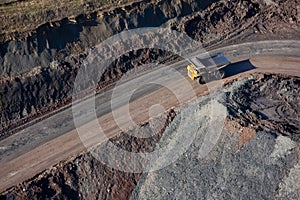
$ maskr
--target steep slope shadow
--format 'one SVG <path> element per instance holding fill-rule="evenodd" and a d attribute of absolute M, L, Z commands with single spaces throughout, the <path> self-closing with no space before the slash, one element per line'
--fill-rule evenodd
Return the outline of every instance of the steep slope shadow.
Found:
<path fill-rule="evenodd" d="M 257 67 L 253 66 L 249 60 L 248 58 L 248 60 L 244 60 L 239 62 L 233 63 L 232 63 L 221 69 L 218 71 L 223 71 L 225 74 L 223 78 L 224 79 L 230 77 L 231 77 L 240 73 L 252 70 L 256 68 Z M 221 79 L 219 78 L 221 77 L 216 77 L 212 74 L 214 73 L 209 73 L 211 74 L 204 74 L 203 76 L 205 80 L 205 83 L 208 83 L 213 81 Z M 199 84 L 204 84 L 200 79 L 199 80 Z"/>
<path fill-rule="evenodd" d="M 244 72 L 252 70 L 256 68 L 249 60 L 244 60 L 239 62 L 230 64 L 223 69 L 225 73 L 224 79 L 225 78 L 230 77 L 238 74 Z"/>

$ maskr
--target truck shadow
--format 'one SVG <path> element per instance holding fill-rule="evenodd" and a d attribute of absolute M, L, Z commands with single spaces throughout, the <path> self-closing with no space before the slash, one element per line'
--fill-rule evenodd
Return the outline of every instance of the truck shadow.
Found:
<path fill-rule="evenodd" d="M 252 70 L 256 68 L 257 67 L 253 66 L 249 60 L 248 58 L 248 60 L 244 60 L 236 63 L 233 63 L 227 66 L 223 69 L 225 73 L 224 79 L 225 78 L 230 77 L 238 74 L 244 72 Z"/>

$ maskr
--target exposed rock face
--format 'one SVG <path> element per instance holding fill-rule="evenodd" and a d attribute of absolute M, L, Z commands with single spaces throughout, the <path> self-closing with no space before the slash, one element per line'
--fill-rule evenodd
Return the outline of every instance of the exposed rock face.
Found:
<path fill-rule="evenodd" d="M 179 128 L 179 115 L 175 116 L 173 110 L 167 117 L 167 125 L 163 131 L 151 139 L 143 140 L 137 140 L 133 137 L 127 137 L 125 133 L 110 139 L 114 144 L 131 152 L 152 151 L 158 145 L 163 146 L 173 137 L 175 132 L 185 135 L 190 131 L 195 130 L 195 138 L 186 152 L 170 165 L 158 171 L 141 174 L 125 173 L 110 169 L 96 160 L 88 153 L 84 153 L 73 159 L 62 162 L 35 177 L 8 190 L 0 198 L 17 199 L 61 198 L 72 199 L 117 198 L 122 199 L 167 199 L 171 198 L 184 199 L 199 199 L 214 198 L 223 199 L 256 198 L 279 199 L 285 198 L 294 199 L 299 198 L 299 187 L 300 183 L 298 178 L 300 153 L 299 134 L 299 114 L 300 107 L 298 94 L 299 78 L 275 75 L 267 75 L 259 74 L 247 79 L 238 80 L 227 85 L 223 92 L 210 96 L 217 98 L 213 101 L 208 97 L 201 98 L 180 109 L 179 113 L 189 113 L 189 115 L 182 115 L 182 122 L 190 129 L 184 130 Z M 224 128 L 215 145 L 206 157 L 199 157 L 207 129 L 209 116 L 208 108 L 211 103 L 218 108 L 218 112 L 224 108 L 228 115 L 225 121 Z M 294 113 L 287 112 L 273 112 L 269 111 L 281 107 L 287 107 L 293 105 Z M 149 124 L 134 131 L 146 131 Z M 286 127 L 290 127 L 289 132 L 292 134 L 286 134 Z M 176 144 L 176 148 L 181 147 Z"/>
<path fill-rule="evenodd" d="M 182 17 L 206 8 L 214 1 L 199 1 L 195 2 L 170 0 L 165 2 L 148 1 L 135 3 L 110 10 L 96 12 L 88 14 L 82 14 L 74 18 L 76 22 L 66 19 L 53 23 L 47 23 L 37 28 L 33 34 L 25 39 L 20 41 L 5 42 L 1 48 L 1 53 L 3 60 L 3 67 L 1 70 L 1 75 L 11 75 L 18 74 L 29 71 L 36 66 L 48 67 L 50 62 L 58 57 L 63 57 L 72 53 L 78 54 L 98 44 L 106 38 L 124 30 L 140 27 L 146 27 L 161 26 L 169 20 Z"/>
<path fill-rule="evenodd" d="M 237 138 L 231 135 L 227 135 L 221 138 L 223 144 L 219 144 L 214 150 L 208 158 L 204 159 L 197 158 L 199 147 L 192 148 L 175 163 L 164 169 L 156 172 L 142 175 L 141 179 L 136 188 L 132 199 L 165 199 L 173 197 L 180 199 L 205 199 L 216 198 L 220 199 L 253 198 L 270 198 L 274 199 L 282 197 L 278 190 L 285 180 L 285 174 L 295 167 L 295 172 L 297 169 L 297 158 L 299 158 L 299 150 L 293 149 L 284 156 L 277 159 L 271 157 L 273 149 L 276 144 L 277 139 L 271 134 L 263 131 L 256 133 L 255 137 L 241 149 L 237 149 Z M 298 191 L 290 187 L 286 194 L 297 199 Z M 294 182 L 295 185 L 299 185 L 299 181 Z"/>
<path fill-rule="evenodd" d="M 32 181 L 23 184 L 13 193 L 10 192 L 2 196 L 0 194 L 0 199 L 4 198 L 11 199 L 43 199 L 47 198 L 68 199 L 129 199 L 133 190 L 139 179 L 141 173 L 129 173 L 118 171 L 107 166 L 95 159 L 91 153 L 84 153 L 68 162 L 62 162 L 54 167 L 34 177 Z M 167 125 L 173 120 L 176 115 L 175 110 L 170 110 L 169 112 L 154 119 L 165 122 L 157 134 L 144 140 L 131 136 L 139 134 L 142 131 L 151 134 L 151 125 L 148 123 L 128 133 L 122 133 L 110 140 L 114 144 L 123 149 L 130 152 L 152 152 L 163 133 Z"/>
<path fill-rule="evenodd" d="M 155 172 L 143 174 L 133 194 L 132 199 L 166 199 L 170 198 L 183 199 L 238 199 L 253 198 L 280 199 L 285 198 L 298 199 L 300 195 L 299 190 L 300 181 L 292 176 L 298 177 L 300 149 L 299 140 L 299 99 L 296 94 L 299 83 L 299 78 L 283 77 L 272 75 L 265 75 L 259 74 L 255 79 L 245 80 L 241 82 L 234 82 L 230 88 L 225 92 L 226 96 L 224 103 L 228 109 L 229 115 L 222 135 L 219 139 L 217 144 L 206 158 L 199 157 L 201 143 L 197 143 L 197 139 L 186 153 L 170 166 Z M 294 123 L 298 124 L 288 131 L 292 134 L 286 134 L 285 127 L 290 127 Z M 197 138 L 201 138 L 206 132 L 197 132 Z M 283 113 L 279 107 L 289 107 Z"/>
<path fill-rule="evenodd" d="M 110 10 L 95 12 L 88 14 L 81 14 L 75 18 L 76 22 L 66 19 L 53 23 L 47 23 L 37 28 L 33 34 L 22 40 L 16 40 L 5 42 L 0 49 L 1 55 L 0 64 L 1 62 L 0 72 L 2 80 L 0 84 L 1 98 L 2 103 L 0 116 L 1 120 L 2 132 L 4 132 L 16 125 L 24 122 L 35 116 L 47 112 L 63 105 L 70 101 L 71 97 L 73 82 L 76 76 L 76 72 L 85 57 L 88 50 L 101 42 L 108 37 L 124 30 L 133 28 L 163 25 L 167 21 L 176 17 L 182 17 L 191 13 L 204 9 L 215 1 L 202 1 L 189 3 L 189 1 L 170 1 L 161 2 L 151 1 L 134 3 Z M 142 63 L 157 61 L 171 54 L 156 50 L 141 49 L 141 50 L 130 52 L 122 57 L 113 64 L 111 68 L 105 72 L 101 80 L 110 82 L 121 76 L 127 70 L 137 66 Z M 108 83 L 100 83 L 104 85 Z"/>
<path fill-rule="evenodd" d="M 216 105 L 228 110 L 228 116 L 224 131 L 212 152 L 205 158 L 199 158 L 200 143 L 206 123 L 205 118 L 201 118 L 191 128 L 199 130 L 195 141 L 187 152 L 167 168 L 151 173 L 143 174 L 125 173 L 111 169 L 96 160 L 88 153 L 84 153 L 70 160 L 62 162 L 31 179 L 11 188 L 1 195 L 0 199 L 42 199 L 46 198 L 75 199 L 116 198 L 120 199 L 137 198 L 145 199 L 152 198 L 231 198 L 252 198 L 281 198 L 295 199 L 299 198 L 300 151 L 299 120 L 299 78 L 270 75 L 260 75 L 248 80 L 234 82 L 226 89 L 224 99 Z M 299 39 L 300 8 L 298 0 L 282 1 L 278 0 L 266 1 L 253 0 L 249 1 L 235 0 L 229 1 L 217 0 L 203 1 L 181 0 L 156 1 L 148 0 L 96 11 L 102 5 L 85 4 L 83 11 L 69 9 L 61 16 L 62 10 L 46 10 L 48 18 L 35 18 L 36 24 L 26 27 L 28 17 L 36 17 L 29 14 L 10 18 L 0 17 L 3 23 L 0 50 L 0 136 L 6 136 L 13 128 L 34 118 L 70 103 L 74 81 L 78 69 L 86 57 L 88 50 L 112 35 L 128 29 L 152 26 L 160 26 L 178 30 L 207 45 L 221 45 L 246 41 L 266 39 Z M 118 79 L 127 71 L 144 63 L 171 60 L 177 57 L 168 52 L 152 49 L 141 49 L 124 55 L 113 63 L 100 79 L 100 88 Z M 161 146 L 177 127 L 175 114 L 171 113 L 167 118 L 165 140 L 161 140 L 163 132 L 147 140 L 139 140 L 124 133 L 111 139 L 113 143 L 129 151 L 152 151 L 159 141 Z M 202 99 L 182 109 L 193 114 L 189 117 L 195 119 L 205 113 L 205 106 L 208 100 Z M 10 31 L 11 19 L 23 20 L 21 26 L 27 30 L 15 30 L 16 24 Z M 10 5 L 11 0 L 5 0 L 5 5 Z M 141 128 L 146 130 L 149 125 Z"/>
<path fill-rule="evenodd" d="M 124 173 L 107 167 L 100 162 L 94 159 L 92 155 L 88 154 L 84 154 L 79 156 L 70 163 L 66 164 L 62 163 L 42 174 L 34 178 L 35 180 L 21 188 L 17 189 L 15 194 L 7 194 L 5 198 L 8 199 L 47 199 L 51 198 L 58 199 L 112 199 L 110 198 L 119 199 L 129 199 L 134 188 L 139 178 L 139 174 Z M 0 197 L 4 199 L 4 196 Z"/>
<path fill-rule="evenodd" d="M 300 141 L 299 128 L 300 123 L 299 118 L 300 113 L 299 109 L 300 97 L 296 93 L 300 88 L 300 82 L 299 78 L 293 79 L 283 76 L 279 77 L 275 75 L 260 75 L 257 80 L 250 81 L 245 85 L 240 88 L 242 90 L 228 95 L 229 100 L 228 107 L 230 112 L 235 118 L 240 119 L 240 123 L 245 125 L 252 124 L 260 130 L 267 130 L 278 134 L 279 135 L 284 135 L 289 137 L 293 140 L 298 142 Z"/>
<path fill-rule="evenodd" d="M 287 1 L 274 1 L 270 6 L 260 1 L 242 1 L 238 0 L 230 1 L 219 1 L 215 0 L 207 1 L 171 0 L 169 1 L 147 1 L 137 2 L 106 10 L 96 11 L 70 18 L 65 18 L 60 21 L 46 23 L 40 26 L 24 38 L 21 31 L 18 36 L 23 39 L 14 38 L 1 44 L 0 51 L 0 93 L 1 105 L 0 114 L 2 135 L 8 134 L 13 128 L 31 119 L 49 112 L 70 102 L 73 84 L 77 71 L 85 57 L 88 50 L 108 37 L 127 29 L 151 26 L 165 26 L 185 33 L 206 45 L 223 44 L 248 40 L 266 39 L 299 38 L 299 23 L 300 9 L 298 9 L 299 0 Z M 134 52 L 130 52 L 114 62 L 108 70 L 104 73 L 100 83 L 102 87 L 121 77 L 126 71 L 143 63 L 155 62 L 167 59 L 174 59 L 175 56 L 170 58 L 170 53 L 157 50 L 142 49 Z"/>

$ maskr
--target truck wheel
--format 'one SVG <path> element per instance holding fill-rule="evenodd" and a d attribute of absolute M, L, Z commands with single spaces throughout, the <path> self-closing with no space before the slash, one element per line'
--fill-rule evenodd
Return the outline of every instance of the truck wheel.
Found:
<path fill-rule="evenodd" d="M 198 81 L 200 85 L 201 84 L 205 84 L 206 82 L 206 80 L 204 76 L 200 76 Z"/>
<path fill-rule="evenodd" d="M 224 70 L 220 70 L 219 73 L 220 73 L 220 77 L 223 78 L 225 77 L 225 71 Z"/>

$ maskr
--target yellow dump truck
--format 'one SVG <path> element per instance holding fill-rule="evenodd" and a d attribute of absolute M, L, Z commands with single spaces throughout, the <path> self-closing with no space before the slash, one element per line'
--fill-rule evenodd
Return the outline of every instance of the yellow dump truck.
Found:
<path fill-rule="evenodd" d="M 217 53 L 212 55 L 198 56 L 197 56 L 187 60 L 191 63 L 187 66 L 188 74 L 188 76 L 193 80 L 198 80 L 200 84 L 203 84 L 211 80 L 212 80 L 225 77 L 225 73 L 224 68 L 231 63 L 230 62 L 226 57 L 225 57 L 223 53 Z"/>

